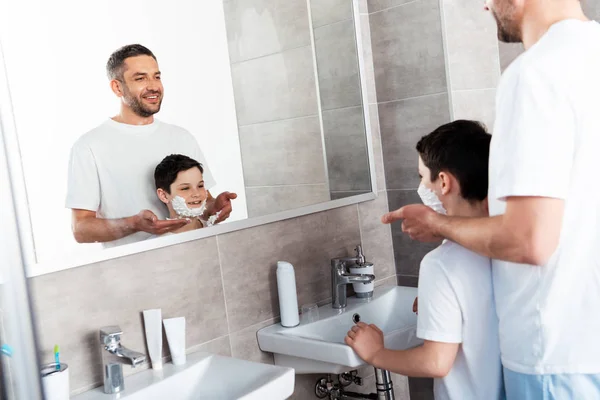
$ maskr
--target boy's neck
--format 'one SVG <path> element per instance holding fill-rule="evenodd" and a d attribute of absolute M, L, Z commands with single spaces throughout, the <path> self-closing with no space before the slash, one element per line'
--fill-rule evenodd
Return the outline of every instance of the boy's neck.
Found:
<path fill-rule="evenodd" d="M 489 216 L 489 212 L 488 207 L 487 200 L 474 202 L 470 202 L 465 200 L 461 200 L 452 210 L 452 215 L 459 217 L 485 217 Z"/>

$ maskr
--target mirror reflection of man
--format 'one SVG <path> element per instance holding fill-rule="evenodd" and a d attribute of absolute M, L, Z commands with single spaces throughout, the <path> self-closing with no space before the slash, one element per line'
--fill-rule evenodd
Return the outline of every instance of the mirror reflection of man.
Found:
<path fill-rule="evenodd" d="M 165 207 L 156 196 L 153 175 L 156 166 L 167 154 L 184 154 L 204 164 L 204 178 L 208 190 L 215 185 L 215 181 L 195 138 L 183 128 L 156 120 L 154 116 L 160 109 L 163 98 L 163 87 L 156 57 L 149 49 L 138 44 L 123 46 L 111 55 L 106 66 L 112 91 L 121 99 L 120 112 L 78 139 L 72 148 L 69 165 L 66 207 L 72 209 L 72 230 L 76 241 L 81 243 L 102 242 L 107 247 L 140 241 L 154 235 L 159 235 L 179 229 L 190 222 L 184 219 L 176 220 L 166 220 Z M 208 191 L 207 204 L 208 214 L 213 215 L 219 212 L 217 223 L 226 219 L 231 212 L 231 200 L 237 197 L 235 193 L 223 192 L 214 199 Z"/>

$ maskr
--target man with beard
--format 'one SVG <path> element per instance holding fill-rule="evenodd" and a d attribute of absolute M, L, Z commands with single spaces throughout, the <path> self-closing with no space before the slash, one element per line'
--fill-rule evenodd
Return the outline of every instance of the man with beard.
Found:
<path fill-rule="evenodd" d="M 72 230 L 75 238 L 79 243 L 101 242 L 108 247 L 144 240 L 152 235 L 158 235 L 177 230 L 187 224 L 188 220 L 166 220 L 165 206 L 156 198 L 153 175 L 154 167 L 168 154 L 184 154 L 204 164 L 204 178 L 207 190 L 214 186 L 215 182 L 195 138 L 183 128 L 156 120 L 153 115 L 160 110 L 163 97 L 163 87 L 156 57 L 149 49 L 138 44 L 123 46 L 111 55 L 106 66 L 112 91 L 121 99 L 120 112 L 80 138 L 72 147 L 69 166 L 66 207 L 72 209 Z M 214 198 L 208 193 L 206 218 L 219 212 L 217 223 L 227 218 L 231 211 L 231 200 L 237 197 L 235 193 L 225 192 Z"/>
<path fill-rule="evenodd" d="M 489 186 L 489 217 L 470 218 L 441 215 L 422 205 L 409 205 L 385 215 L 382 220 L 387 223 L 403 219 L 402 229 L 414 239 L 428 242 L 446 238 L 493 260 L 493 280 L 506 391 L 508 399 L 600 399 L 600 347 L 597 339 L 600 332 L 600 265 L 597 248 L 600 241 L 600 187 L 595 184 L 600 134 L 600 24 L 585 17 L 579 0 L 488 0 L 486 6 L 497 20 L 499 39 L 508 42 L 522 42 L 526 50 L 504 73 L 497 91 L 497 115 L 490 151 Z"/>

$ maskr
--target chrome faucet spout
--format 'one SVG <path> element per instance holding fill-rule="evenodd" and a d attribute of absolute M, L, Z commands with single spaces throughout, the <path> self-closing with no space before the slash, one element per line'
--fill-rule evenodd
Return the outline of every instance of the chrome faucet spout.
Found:
<path fill-rule="evenodd" d="M 144 354 L 131 350 L 119 344 L 116 348 L 109 348 L 105 347 L 105 350 L 114 355 L 119 359 L 125 361 L 123 362 L 133 366 L 134 368 L 140 365 L 145 361 L 146 357 Z"/>
<path fill-rule="evenodd" d="M 360 244 L 356 249 L 357 255 L 356 257 L 335 258 L 331 260 L 331 273 L 332 295 L 332 307 L 336 309 L 342 309 L 346 307 L 347 302 L 346 285 L 350 284 L 359 283 L 367 284 L 372 282 L 375 280 L 375 276 L 371 274 L 357 274 L 348 272 L 347 267 L 349 264 L 364 265 L 373 265 L 366 263 Z"/>
<path fill-rule="evenodd" d="M 147 358 L 144 354 L 134 351 L 122 346 L 121 341 L 122 330 L 117 326 L 109 326 L 100 329 L 99 334 L 103 364 L 104 386 L 104 392 L 108 394 L 121 393 L 124 389 L 124 384 L 122 364 L 130 364 L 135 368 L 144 362 Z"/>

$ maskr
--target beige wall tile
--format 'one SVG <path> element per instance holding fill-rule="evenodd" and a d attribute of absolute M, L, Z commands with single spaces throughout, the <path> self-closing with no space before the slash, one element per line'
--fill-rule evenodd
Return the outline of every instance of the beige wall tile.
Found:
<path fill-rule="evenodd" d="M 292 185 L 307 184 L 323 184 L 327 182 L 326 177 L 321 130 L 318 116 L 314 116 L 243 126 L 239 128 L 239 134 L 245 185 L 252 186 Z"/>
<path fill-rule="evenodd" d="M 232 63 L 238 62 L 280 52 L 288 49 L 310 45 L 310 33 L 307 4 L 305 0 L 246 0 L 242 1 L 224 1 L 224 8 L 230 59 Z"/>
<path fill-rule="evenodd" d="M 186 342 L 191 346 L 227 334 L 227 321 L 215 238 L 209 238 L 125 257 L 33 278 L 31 281 L 42 362 L 51 362 L 53 358 L 53 346 L 58 343 L 61 348 L 61 356 L 71 367 L 71 389 L 75 390 L 102 382 L 102 368 L 98 332 L 102 326 L 119 325 L 123 331 L 122 342 L 124 346 L 140 352 L 146 352 L 142 313 L 144 309 L 161 308 L 163 317 L 185 316 L 187 321 Z M 164 345 L 163 354 L 168 355 L 168 346 Z M 125 374 L 131 373 L 131 368 L 126 367 Z"/>
<path fill-rule="evenodd" d="M 353 249 L 360 241 L 357 206 L 349 206 L 299 218 L 261 226 L 252 229 L 233 232 L 219 237 L 219 243 L 230 329 L 234 332 L 279 315 L 276 279 L 276 262 L 281 259 L 292 263 L 295 269 L 299 306 L 306 303 L 315 302 L 330 297 L 330 258 L 352 254 Z"/>

